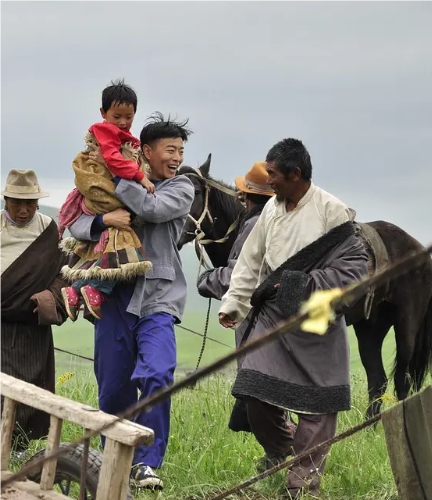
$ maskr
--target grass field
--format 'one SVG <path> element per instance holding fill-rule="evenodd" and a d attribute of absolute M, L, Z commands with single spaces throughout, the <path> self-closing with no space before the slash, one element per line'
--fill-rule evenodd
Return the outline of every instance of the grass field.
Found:
<path fill-rule="evenodd" d="M 193 390 L 184 390 L 174 396 L 172 408 L 172 428 L 167 456 L 161 474 L 165 484 L 164 493 L 135 493 L 135 497 L 141 499 L 170 500 L 192 498 L 198 499 L 247 479 L 255 474 L 254 464 L 263 452 L 252 436 L 229 431 L 227 424 L 233 401 L 230 394 L 231 376 L 229 371 L 226 375 L 217 375 L 203 381 Z M 382 426 L 375 430 L 364 431 L 334 446 L 331 451 L 326 474 L 323 479 L 321 498 L 328 500 L 388 500 L 398 498 L 388 459 Z M 57 387 L 57 392 L 67 397 L 97 407 L 97 390 L 91 364 L 68 355 L 56 354 L 58 376 L 68 371 L 74 374 L 72 378 Z M 362 422 L 367 405 L 365 376 L 359 356 L 354 332 L 350 329 L 352 382 L 353 386 L 353 405 L 351 411 L 339 415 L 338 432 Z M 54 331 L 55 346 L 87 356 L 93 357 L 93 327 L 84 320 L 73 324 L 69 322 Z M 284 485 L 284 473 L 280 472 L 230 499 L 277 499 Z M 177 328 L 179 368 L 189 369 L 194 367 L 201 345 L 201 338 Z M 214 309 L 208 335 L 233 347 L 234 333 L 219 327 Z M 205 312 L 190 312 L 185 315 L 183 326 L 202 332 L 205 320 Z M 229 348 L 208 341 L 202 366 L 228 352 Z M 386 368 L 390 369 L 394 356 L 394 338 L 390 331 L 383 350 Z M 82 430 L 68 422 L 64 424 L 62 441 L 70 441 L 82 435 Z M 44 442 L 32 443 L 32 452 L 44 447 Z M 92 440 L 92 446 L 100 447 L 98 438 Z"/>
<path fill-rule="evenodd" d="M 93 357 L 94 338 L 92 325 L 87 320 L 79 320 L 75 323 L 68 322 L 58 328 L 54 328 L 54 342 L 57 347 L 86 356 Z M 178 356 L 178 365 L 181 370 L 183 368 L 188 369 L 195 366 L 202 342 L 202 338 L 179 328 L 176 329 Z M 212 313 L 208 332 L 208 336 L 216 339 L 234 348 L 234 332 L 230 330 L 226 330 L 219 326 L 217 319 L 217 310 L 215 305 Z M 195 330 L 200 333 L 203 333 L 205 321 L 205 312 L 199 311 L 195 312 L 186 312 L 182 326 Z M 214 359 L 227 353 L 230 349 L 214 342 L 208 341 L 202 361 L 203 365 Z M 58 354 L 59 368 L 67 368 L 71 363 L 76 364 L 77 360 L 66 355 Z"/>
<path fill-rule="evenodd" d="M 89 357 L 93 357 L 93 327 L 89 322 L 80 319 L 75 323 L 68 322 L 58 328 L 54 328 L 54 342 L 57 347 Z M 178 352 L 178 365 L 180 369 L 189 369 L 195 367 L 202 342 L 200 337 L 178 328 L 176 329 Z M 208 332 L 208 336 L 218 340 L 234 348 L 234 332 L 220 327 L 217 318 L 217 302 L 214 302 Z M 205 321 L 205 311 L 187 311 L 181 326 L 203 333 Z M 208 340 L 202 361 L 202 366 L 230 351 L 230 349 Z M 363 369 L 358 351 L 357 342 L 353 329 L 349 327 L 349 332 L 351 351 L 351 371 L 355 373 Z M 85 367 L 89 365 L 87 361 L 80 362 L 77 358 L 58 353 L 56 355 L 58 371 L 70 371 L 69 368 L 81 365 Z M 390 331 L 384 343 L 383 350 L 383 357 L 386 368 L 390 368 L 394 360 L 395 346 L 393 331 Z"/>
<path fill-rule="evenodd" d="M 233 400 L 230 394 L 230 380 L 221 374 L 200 382 L 194 390 L 184 390 L 174 396 L 172 407 L 172 427 L 168 449 L 164 465 L 160 473 L 165 485 L 165 491 L 159 494 L 134 492 L 135 499 L 143 500 L 171 500 L 202 499 L 211 494 L 236 484 L 256 474 L 254 464 L 263 452 L 252 436 L 229 431 L 227 424 Z M 334 446 L 331 451 L 326 472 L 322 483 L 321 500 L 397 500 L 397 494 L 388 459 L 382 426 L 378 425 L 377 430 L 366 430 Z M 92 373 L 88 370 L 77 369 L 72 378 L 57 388 L 58 394 L 97 407 L 97 390 Z M 353 405 L 351 411 L 339 414 L 338 432 L 362 422 L 366 406 L 365 383 L 363 373 L 352 375 L 353 391 Z M 276 500 L 284 487 L 284 473 L 280 472 L 233 497 L 229 500 Z M 81 429 L 65 421 L 61 440 L 67 443 L 83 435 Z M 33 453 L 46 446 L 44 441 L 32 442 L 31 451 Z M 99 448 L 99 439 L 93 438 L 91 446 Z"/>

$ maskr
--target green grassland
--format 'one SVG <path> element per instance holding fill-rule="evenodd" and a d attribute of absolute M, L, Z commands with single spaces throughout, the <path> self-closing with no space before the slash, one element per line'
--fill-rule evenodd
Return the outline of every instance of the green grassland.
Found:
<path fill-rule="evenodd" d="M 60 327 L 54 327 L 54 340 L 55 346 L 69 351 L 89 357 L 93 357 L 94 340 L 93 327 L 88 321 L 80 319 L 75 323 L 67 322 Z M 179 369 L 190 369 L 195 367 L 202 342 L 202 338 L 177 327 L 176 332 L 178 355 L 178 363 Z M 207 335 L 234 348 L 234 331 L 225 329 L 220 326 L 217 318 L 218 302 L 214 301 Z M 203 334 L 206 314 L 204 310 L 193 311 L 189 310 L 185 314 L 182 326 L 196 331 Z M 208 340 L 201 364 L 203 366 L 229 352 L 229 348 Z M 352 328 L 350 326 L 349 331 L 351 354 L 351 372 L 355 373 L 363 369 L 358 351 L 357 340 Z M 393 330 L 391 330 L 385 340 L 383 347 L 383 357 L 386 368 L 390 369 L 394 359 L 395 347 Z M 89 363 L 67 355 L 56 353 L 58 370 L 68 371 L 68 368 L 79 366 L 86 367 Z"/>
<path fill-rule="evenodd" d="M 193 389 L 186 389 L 173 396 L 171 433 L 166 459 L 160 473 L 166 488 L 161 494 L 134 491 L 135 498 L 141 500 L 193 500 L 203 499 L 216 492 L 234 485 L 255 475 L 255 463 L 263 451 L 251 435 L 230 432 L 227 425 L 233 401 L 230 393 L 231 377 L 218 374 L 202 381 Z M 397 494 L 389 463 L 382 427 L 380 423 L 375 430 L 365 430 L 333 446 L 328 462 L 327 471 L 323 479 L 321 500 L 397 500 Z M 57 387 L 57 392 L 64 396 L 97 407 L 97 388 L 92 374 L 89 370 L 75 369 L 73 377 Z M 353 399 L 351 411 L 339 414 L 338 428 L 339 432 L 359 423 L 363 420 L 367 404 L 364 374 L 360 372 L 352 376 Z M 285 478 L 284 472 L 280 472 L 237 495 L 231 496 L 229 500 L 273 500 L 278 498 L 283 489 Z M 65 421 L 62 433 L 62 441 L 69 442 L 83 435 L 82 429 Z M 32 453 L 46 446 L 43 441 L 32 443 Z M 91 447 L 100 448 L 99 438 L 92 438 Z M 391 403 L 385 402 L 386 407 Z"/>
<path fill-rule="evenodd" d="M 230 392 L 233 371 L 229 371 L 203 380 L 193 389 L 184 390 L 174 396 L 172 408 L 172 428 L 167 455 L 161 474 L 165 484 L 164 493 L 152 493 L 134 492 L 135 498 L 146 500 L 200 499 L 249 478 L 255 474 L 254 464 L 263 452 L 252 436 L 229 431 L 227 424 L 233 401 Z M 382 426 L 378 425 L 375 430 L 366 430 L 336 445 L 332 448 L 322 486 L 321 498 L 327 500 L 389 500 L 398 498 L 388 459 Z M 58 376 L 70 371 L 74 375 L 64 383 L 59 382 L 57 392 L 67 397 L 97 407 L 97 388 L 92 370 L 92 362 L 78 360 L 73 356 L 56 353 Z M 355 335 L 350 327 L 351 363 L 353 398 L 352 410 L 339 414 L 338 432 L 362 422 L 367 406 L 367 398 L 365 374 L 359 356 Z M 69 322 L 54 330 L 55 346 L 87 356 L 93 357 L 93 326 L 84 320 L 80 320 L 73 324 Z M 195 366 L 202 339 L 190 333 L 177 328 L 179 376 Z M 283 489 L 285 474 L 281 472 L 230 498 L 235 499 L 267 500 L 277 499 Z M 234 332 L 220 327 L 217 321 L 217 302 L 212 312 L 208 336 L 234 347 Z M 205 321 L 205 311 L 187 311 L 182 325 L 202 333 Z M 203 357 L 202 366 L 227 353 L 231 349 L 214 343 L 209 340 Z M 386 367 L 389 371 L 393 363 L 395 346 L 392 330 L 384 343 L 383 352 Z M 62 441 L 70 441 L 80 436 L 82 430 L 70 423 L 64 423 Z M 42 441 L 32 444 L 32 452 L 44 447 Z M 100 449 L 99 439 L 93 438 L 91 445 Z M 385 406 L 393 403 L 386 401 Z"/>

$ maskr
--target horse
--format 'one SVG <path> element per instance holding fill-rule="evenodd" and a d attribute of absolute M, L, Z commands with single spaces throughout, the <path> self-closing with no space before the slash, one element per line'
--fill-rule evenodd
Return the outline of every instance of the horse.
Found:
<path fill-rule="evenodd" d="M 177 175 L 187 175 L 193 183 L 195 188 L 195 194 L 189 215 L 178 244 L 179 251 L 187 243 L 194 241 L 196 237 L 205 235 L 207 239 L 214 241 L 225 240 L 218 243 L 206 245 L 206 251 L 211 262 L 214 267 L 221 267 L 226 266 L 232 246 L 238 234 L 238 222 L 245 212 L 245 208 L 234 194 L 233 188 L 222 181 L 216 181 L 217 187 L 212 189 L 208 183 L 214 181 L 210 178 L 209 173 L 211 161 L 211 153 L 206 162 L 197 169 L 185 165 L 180 168 Z M 229 227 L 233 229 L 228 234 Z M 231 195 L 226 193 L 231 191 Z"/>
<path fill-rule="evenodd" d="M 396 355 L 391 375 L 394 381 L 395 391 L 398 401 L 404 400 L 412 393 L 420 390 L 426 378 L 432 362 L 432 260 L 428 259 L 422 265 L 380 286 L 369 299 L 370 303 L 366 304 L 368 299 L 364 298 L 345 313 L 346 326 L 352 325 L 356 334 L 361 361 L 366 372 L 369 398 L 367 418 L 371 418 L 381 412 L 382 398 L 387 389 L 388 381 L 382 358 L 382 347 L 384 339 L 393 326 L 396 343 Z M 244 210 L 239 200 L 225 192 L 226 188 L 234 189 L 226 184 L 215 180 L 210 176 L 211 154 L 207 161 L 197 169 L 185 166 L 180 169 L 179 174 L 187 175 L 195 186 L 195 198 L 186 224 L 179 242 L 179 250 L 185 244 L 194 240 L 197 236 L 206 238 L 206 252 L 214 267 L 227 266 L 228 255 L 237 235 L 237 230 L 232 231 L 225 239 L 228 228 L 240 217 Z M 409 253 L 424 250 L 424 246 L 398 226 L 385 221 L 376 221 L 359 225 L 375 229 L 384 245 L 389 264 L 397 261 Z M 223 190 L 218 189 L 218 185 L 223 186 Z"/>

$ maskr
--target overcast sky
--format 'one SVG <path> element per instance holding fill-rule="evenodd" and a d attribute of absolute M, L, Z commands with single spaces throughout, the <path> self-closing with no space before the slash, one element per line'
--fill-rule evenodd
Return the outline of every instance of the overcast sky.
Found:
<path fill-rule="evenodd" d="M 2 186 L 10 168 L 33 168 L 52 195 L 45 203 L 58 207 L 73 186 L 72 159 L 83 146 L 83 135 L 90 125 L 99 120 L 100 94 L 111 79 L 122 77 L 136 89 L 139 98 L 138 111 L 132 130 L 137 136 L 147 116 L 156 110 L 190 119 L 190 126 L 195 132 L 186 148 L 185 164 L 196 166 L 213 153 L 212 174 L 231 183 L 236 175 L 244 175 L 255 161 L 263 160 L 270 147 L 281 138 L 294 137 L 302 140 L 312 156 L 315 182 L 356 209 L 360 221 L 384 220 L 396 223 L 425 244 L 432 242 L 432 151 L 432 4 L 428 2 L 334 2 L 122 2 L 1 2 L 2 79 Z"/>

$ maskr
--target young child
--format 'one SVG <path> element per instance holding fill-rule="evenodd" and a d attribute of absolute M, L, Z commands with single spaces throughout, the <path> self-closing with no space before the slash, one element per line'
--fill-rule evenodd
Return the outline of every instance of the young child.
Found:
<path fill-rule="evenodd" d="M 116 81 L 103 90 L 102 97 L 102 106 L 100 110 L 104 122 L 91 125 L 85 139 L 88 148 L 79 154 L 73 162 L 76 188 L 70 194 L 59 212 L 59 228 L 61 240 L 65 228 L 70 227 L 82 214 L 98 215 L 97 222 L 101 229 L 101 238 L 99 242 L 86 242 L 68 238 L 61 243 L 63 250 L 71 255 L 69 264 L 63 268 L 63 275 L 72 282 L 71 286 L 62 289 L 62 293 L 68 315 L 73 322 L 78 318 L 82 297 L 90 313 L 97 319 L 101 318 L 100 309 L 104 294 L 110 294 L 118 280 L 130 279 L 145 273 L 151 268 L 151 263 L 146 260 L 142 246 L 134 231 L 120 230 L 113 228 L 105 229 L 102 218 L 104 214 L 124 206 L 115 196 L 115 177 L 138 181 L 150 192 L 154 194 L 154 186 L 149 180 L 145 171 L 146 163 L 140 149 L 140 141 L 129 132 L 137 109 L 137 97 L 132 88 L 120 81 Z M 90 153 L 99 148 L 106 165 L 102 165 L 92 160 Z"/>

